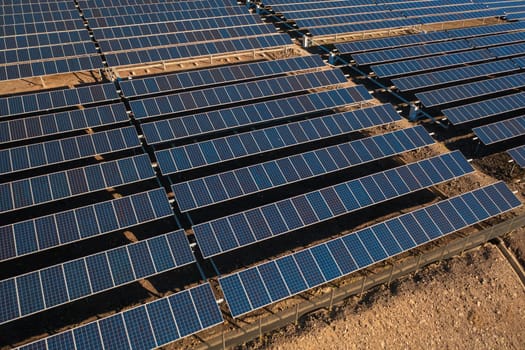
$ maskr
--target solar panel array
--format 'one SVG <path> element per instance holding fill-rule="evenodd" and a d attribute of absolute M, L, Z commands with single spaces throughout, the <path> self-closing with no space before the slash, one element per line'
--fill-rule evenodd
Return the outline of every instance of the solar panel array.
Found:
<path fill-rule="evenodd" d="M 376 31 L 386 31 L 401 28 L 412 28 L 422 25 L 427 25 L 448 22 L 461 21 L 502 16 L 505 12 L 496 8 L 488 8 L 481 4 L 476 4 L 465 1 L 453 1 L 439 0 L 435 1 L 385 2 L 372 5 L 366 2 L 359 3 L 340 1 L 326 1 L 318 2 L 312 1 L 289 3 L 284 3 L 277 1 L 268 1 L 264 3 L 268 9 L 282 15 L 288 20 L 294 21 L 299 28 L 306 29 L 315 37 L 332 37 L 340 35 Z"/>
<path fill-rule="evenodd" d="M 194 233 L 202 253 L 206 258 L 264 240 L 315 224 L 414 192 L 462 176 L 474 170 L 460 152 L 456 152 L 428 159 L 342 183 L 316 191 L 293 197 L 253 209 L 193 226 Z"/>
<path fill-rule="evenodd" d="M 136 243 L 98 253 L 49 267 L 12 278 L 0 281 L 0 294 L 8 298 L 3 300 L 5 304 L 0 315 L 0 324 L 70 302 L 157 274 L 180 267 L 195 261 L 188 242 L 183 230 L 173 232 Z"/>
<path fill-rule="evenodd" d="M 22 349 L 155 348 L 224 322 L 214 294 L 221 289 L 233 317 L 238 316 L 362 268 L 519 206 L 519 202 L 501 182 L 427 207 L 340 238 L 219 278 L 220 287 L 208 284 L 201 264 L 207 259 L 289 233 L 426 189 L 475 171 L 458 150 L 403 165 L 402 155 L 435 144 L 423 126 L 403 127 L 399 113 L 389 104 L 378 104 L 364 86 L 350 84 L 341 70 L 326 66 L 318 55 L 262 60 L 258 50 L 281 50 L 291 44 L 290 37 L 236 3 L 196 1 L 82 0 L 75 2 L 51 0 L 23 3 L 7 1 L 0 5 L 0 80 L 106 67 L 116 67 L 250 52 L 257 61 L 204 68 L 193 66 L 180 71 L 81 86 L 28 93 L 15 92 L 0 98 L 0 264 L 7 267 L 0 283 L 0 324 L 7 327 L 45 318 L 53 312 L 70 311 L 74 301 L 83 299 L 85 319 L 99 311 L 90 309 L 96 294 L 112 290 L 126 295 L 132 283 L 170 271 L 177 276 L 169 295 L 136 307 L 96 320 L 24 345 Z M 476 87 L 461 99 L 492 94 L 496 85 L 503 93 L 519 87 L 523 64 L 522 22 L 425 34 L 377 42 L 370 54 L 364 43 L 356 60 L 368 65 L 391 58 L 417 58 L 404 71 L 428 71 L 427 63 L 438 67 L 479 61 L 478 78 L 486 71 L 501 75 Z M 330 35 L 492 17 L 502 12 L 478 4 L 454 0 L 369 3 L 364 0 L 354 2 L 298 0 L 271 4 L 315 35 Z M 485 129 L 485 135 L 508 138 L 519 135 L 519 118 Z M 444 85 L 469 79 L 467 67 L 462 67 L 465 79 L 442 76 L 440 83 L 420 87 Z M 440 95 L 421 97 L 449 103 L 444 89 Z M 206 209 L 220 203 L 226 212 Z M 197 269 L 181 268 L 194 263 Z M 342 173 L 345 180 L 334 180 Z"/>
<path fill-rule="evenodd" d="M 224 1 L 215 2 L 213 8 L 208 4 L 200 2 L 193 7 L 169 3 L 162 6 L 134 4 L 132 11 L 121 3 L 98 5 L 89 1 L 79 1 L 79 5 L 103 53 L 108 65 L 112 67 L 142 64 L 182 59 L 193 59 L 200 56 L 210 56 L 265 49 L 283 48 L 292 44 L 287 34 L 277 33 L 273 25 L 264 23 L 255 15 L 249 13 L 240 6 Z"/>
<path fill-rule="evenodd" d="M 232 315 L 236 317 L 341 277 L 419 246 L 522 205 L 503 182 L 499 182 L 397 217 L 326 242 L 220 278 L 219 281 Z"/>
<path fill-rule="evenodd" d="M 213 326 L 222 323 L 223 319 L 209 283 L 206 283 L 157 300 L 95 321 L 29 344 L 19 348 L 28 350 L 33 348 L 56 349 L 100 349 L 104 348 L 143 349 L 155 348 Z"/>
<path fill-rule="evenodd" d="M 525 22 L 520 21 L 479 27 L 465 28 L 352 42 L 337 45 L 338 50 L 354 59 L 357 64 L 371 69 L 378 77 L 391 80 L 392 84 L 437 117 L 443 115 L 451 125 L 489 124 L 475 127 L 473 130 L 479 141 L 486 145 L 491 145 L 522 136 L 521 115 L 524 109 L 523 91 L 525 79 Z M 501 4 L 494 3 L 497 9 L 513 9 L 512 4 L 507 8 Z M 508 153 L 516 156 L 516 151 Z"/>
<path fill-rule="evenodd" d="M 27 6 L 23 4 L 3 5 L 0 16 L 0 72 L 0 81 L 82 71 L 102 68 L 102 61 L 84 25 L 79 13 L 73 1 L 62 2 L 60 7 L 56 2 Z"/>

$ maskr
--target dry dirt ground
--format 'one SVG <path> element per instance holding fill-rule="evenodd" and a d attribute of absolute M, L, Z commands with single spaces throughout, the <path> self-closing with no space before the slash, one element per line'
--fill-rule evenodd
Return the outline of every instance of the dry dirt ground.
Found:
<path fill-rule="evenodd" d="M 322 311 L 309 315 L 296 327 L 291 325 L 268 336 L 263 343 L 257 341 L 241 348 L 258 349 L 305 349 L 455 349 L 525 349 L 525 290 L 515 273 L 498 249 L 490 243 L 461 256 L 426 268 L 388 287 L 384 286 L 372 290 L 361 299 L 353 298 L 330 313 Z"/>

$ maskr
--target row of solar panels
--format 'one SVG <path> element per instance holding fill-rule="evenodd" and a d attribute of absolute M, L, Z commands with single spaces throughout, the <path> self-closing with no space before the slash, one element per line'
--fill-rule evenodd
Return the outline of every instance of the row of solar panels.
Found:
<path fill-rule="evenodd" d="M 450 123 L 457 125 L 483 121 L 491 117 L 502 117 L 511 116 L 512 118 L 477 127 L 472 130 L 483 144 L 490 145 L 517 138 L 525 134 L 521 126 L 524 101 L 523 89 L 525 78 L 524 74 L 525 34 L 523 21 L 489 26 L 451 30 L 446 32 L 438 32 L 369 40 L 337 45 L 340 51 L 349 53 L 358 64 L 365 65 L 381 63 L 370 67 L 379 77 L 392 78 L 393 84 L 404 92 L 414 93 L 423 106 L 440 110 Z M 518 147 L 508 152 L 521 166 L 519 155 L 523 147 Z M 430 57 L 407 59 L 429 55 Z"/>
<path fill-rule="evenodd" d="M 475 4 L 465 1 L 418 1 L 382 4 L 357 6 L 359 4 L 337 1 L 309 2 L 303 2 L 292 4 L 281 4 L 270 1 L 264 4 L 271 6 L 271 10 L 280 14 L 282 13 L 287 20 L 293 20 L 301 29 L 307 29 L 313 36 L 330 36 L 351 33 L 384 30 L 432 24 L 504 16 L 504 11 L 497 9 L 488 8 L 480 4 Z"/>
<path fill-rule="evenodd" d="M 310 289 L 449 234 L 520 206 L 520 203 L 504 184 L 499 182 L 388 220 L 370 227 L 238 272 L 218 279 L 233 316 L 238 316 Z M 206 283 L 183 291 L 49 337 L 27 345 L 22 350 L 36 347 L 48 349 L 79 349 L 87 347 L 95 349 L 117 346 L 128 348 L 147 349 L 165 344 L 222 322 L 222 317 L 210 285 Z"/>
<path fill-rule="evenodd" d="M 262 24 L 258 18 L 248 13 L 246 9 L 235 4 L 217 3 L 211 8 L 203 2 L 190 5 L 178 4 L 164 4 L 164 11 L 158 3 L 152 3 L 148 6 L 128 6 L 91 8 L 92 4 L 88 2 L 80 2 L 80 9 L 87 20 L 110 66 L 120 66 L 213 55 L 274 48 L 280 48 L 291 45 L 288 35 L 275 33 L 272 25 Z M 73 2 L 66 2 L 66 7 L 56 11 L 47 11 L 49 6 L 10 6 L 8 11 L 2 17 L 3 24 L 0 28 L 0 81 L 39 76 L 98 69 L 103 68 L 103 63 Z"/>

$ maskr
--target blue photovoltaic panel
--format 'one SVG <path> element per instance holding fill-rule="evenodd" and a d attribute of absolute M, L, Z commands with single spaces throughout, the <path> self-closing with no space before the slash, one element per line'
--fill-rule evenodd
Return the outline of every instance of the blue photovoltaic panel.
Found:
<path fill-rule="evenodd" d="M 402 91 L 410 91 L 419 89 L 430 88 L 438 85 L 484 77 L 495 74 L 510 72 L 519 70 L 519 67 L 511 60 L 507 59 L 468 66 L 448 69 L 434 72 L 430 72 L 392 79 L 393 84 Z"/>
<path fill-rule="evenodd" d="M 105 55 L 109 66 L 121 66 L 166 60 L 174 60 L 184 58 L 193 58 L 201 56 L 210 56 L 226 53 L 234 52 L 251 51 L 260 49 L 286 47 L 291 45 L 291 40 L 288 34 L 280 33 L 276 34 L 256 36 L 227 40 L 207 42 L 177 46 L 150 48 L 143 50 L 135 50 L 127 52 L 120 51 L 113 53 L 109 53 Z"/>
<path fill-rule="evenodd" d="M 323 27 L 318 27 L 309 29 L 310 33 L 315 36 L 330 35 L 335 35 L 344 33 L 365 32 L 383 30 L 391 28 L 395 28 L 412 27 L 419 24 L 417 19 L 413 18 L 401 18 L 399 19 L 395 19 L 372 22 L 365 22 L 359 23 L 338 25 L 334 25 Z"/>
<path fill-rule="evenodd" d="M 433 90 L 416 93 L 416 96 L 425 107 L 434 107 L 454 102 L 476 98 L 482 96 L 520 88 L 525 86 L 525 73 L 519 73 L 510 75 L 469 83 Z"/>
<path fill-rule="evenodd" d="M 10 285 L 10 280 L 15 281 L 18 298 L 16 305 L 22 311 L 13 317 L 0 319 L 0 324 L 70 302 L 129 283 L 189 264 L 195 261 L 189 242 L 183 230 L 179 230 L 92 255 L 18 276 L 0 282 L 0 285 Z M 44 296 L 44 302 L 37 305 L 32 305 L 32 297 L 35 293 Z M 37 288 L 32 284 L 28 284 L 21 282 L 28 280 L 39 280 L 43 282 Z"/>
<path fill-rule="evenodd" d="M 295 253 L 219 278 L 220 285 L 232 315 L 236 317 L 349 274 L 404 252 L 518 207 L 522 204 L 502 181 L 437 203 L 391 219 Z M 478 210 L 474 208 L 494 207 L 494 211 Z M 437 213 L 444 221 L 434 220 Z M 249 288 L 256 283 L 260 286 L 256 289 Z M 262 299 L 267 301 L 264 303 L 257 302 Z"/>
<path fill-rule="evenodd" d="M 506 140 L 525 135 L 525 115 L 505 120 L 474 128 L 472 130 L 483 144 L 489 145 Z"/>
<path fill-rule="evenodd" d="M 336 44 L 339 52 L 352 54 L 362 52 L 407 46 L 424 43 L 449 40 L 453 38 L 470 38 L 482 35 L 504 33 L 525 29 L 525 22 L 514 22 L 512 23 L 505 23 L 485 26 L 456 29 L 445 31 L 422 33 L 392 37 L 373 39 Z"/>
<path fill-rule="evenodd" d="M 364 86 L 360 85 L 353 87 L 312 93 L 242 106 L 217 110 L 176 118 L 141 124 L 147 143 L 153 144 L 200 135 L 222 130 L 227 130 L 243 126 L 260 124 L 274 120 L 294 117 L 313 112 L 320 112 L 325 110 L 366 101 L 373 99 Z"/>
<path fill-rule="evenodd" d="M 164 189 L 158 189 L 78 208 L 20 222 L 5 226 L 0 226 L 0 261 L 7 260 L 96 236 L 159 219 L 172 216 L 173 213 Z"/>
<path fill-rule="evenodd" d="M 0 151 L 0 174 L 5 174 L 71 161 L 103 154 L 111 153 L 135 148 L 141 145 L 135 127 L 130 126 L 123 128 L 110 130 L 63 139 L 6 149 Z"/>
<path fill-rule="evenodd" d="M 422 126 L 418 126 L 341 144 L 254 165 L 222 173 L 175 184 L 172 187 L 179 208 L 183 212 L 199 208 L 281 186 L 313 177 L 319 176 L 387 157 L 395 155 L 432 144 L 434 141 Z"/>
<path fill-rule="evenodd" d="M 37 349 L 56 349 L 71 350 L 70 343 L 64 342 L 63 339 L 73 339 L 77 349 L 101 349 L 103 343 L 106 349 L 122 348 L 127 349 L 144 349 L 155 348 L 206 329 L 223 322 L 222 314 L 217 304 L 210 284 L 206 283 L 177 293 L 110 316 L 31 343 L 21 347 L 22 350 Z"/>
<path fill-rule="evenodd" d="M 397 113 L 390 105 L 382 105 L 360 110 L 327 116 L 317 119 L 313 119 L 239 134 L 156 152 L 156 156 L 162 173 L 169 174 L 193 169 L 231 160 L 305 143 L 364 129 L 376 125 L 388 123 L 400 119 Z"/>
<path fill-rule="evenodd" d="M 4 50 L 18 48 L 41 47 L 55 44 L 58 42 L 63 44 L 68 43 L 87 41 L 91 40 L 89 36 L 89 32 L 84 29 L 79 30 L 74 30 L 58 32 L 42 33 L 14 36 L 8 37 L 8 36 L 0 38 L 0 50 Z"/>
<path fill-rule="evenodd" d="M 233 15 L 229 17 L 221 17 L 203 18 L 198 21 L 192 20 L 181 20 L 169 22 L 163 22 L 134 24 L 128 23 L 122 26 L 97 28 L 93 31 L 96 38 L 101 39 L 109 39 L 133 36 L 134 37 L 155 34 L 162 34 L 174 32 L 194 31 L 206 29 L 208 30 L 212 29 L 246 25 L 259 23 L 256 16 L 247 14 L 241 15 Z M 155 4 L 159 6 L 165 6 L 174 5 L 174 3 L 168 4 Z M 128 9 L 128 7 L 112 8 L 114 9 Z M 104 19 L 97 19 L 98 24 Z M 161 15 L 158 11 L 154 16 Z"/>
<path fill-rule="evenodd" d="M 465 52 L 455 53 L 409 60 L 370 66 L 372 67 L 370 68 L 381 78 L 398 76 L 446 67 L 450 67 L 468 63 L 486 61 L 494 57 L 487 49 L 480 49 Z"/>
<path fill-rule="evenodd" d="M 153 178 L 155 175 L 148 156 L 146 154 L 68 170 L 0 184 L 0 213 L 6 212 L 84 194 L 111 187 L 119 186 Z"/>
<path fill-rule="evenodd" d="M 352 57 L 358 65 L 365 65 L 376 64 L 384 62 L 398 61 L 410 58 L 427 56 L 450 52 L 472 49 L 473 47 L 467 40 L 461 39 L 459 40 L 425 44 L 414 46 L 395 48 L 385 50 L 361 53 L 353 55 Z"/>
<path fill-rule="evenodd" d="M 110 39 L 97 40 L 101 48 L 102 52 L 117 52 L 123 50 L 131 50 L 141 49 L 149 47 L 156 47 L 175 43 L 180 48 L 184 45 L 189 45 L 202 42 L 219 42 L 223 40 L 230 40 L 238 38 L 255 37 L 261 37 L 274 34 L 276 31 L 274 27 L 270 25 L 262 23 L 253 24 L 222 28 L 219 30 L 200 29 L 189 32 L 179 32 L 165 33 L 150 35 L 150 34 L 131 37 Z"/>
<path fill-rule="evenodd" d="M 443 115 L 448 118 L 451 123 L 455 125 L 469 122 L 518 110 L 525 108 L 525 93 L 517 93 L 510 95 L 489 99 L 482 101 L 460 106 L 442 110 Z"/>
<path fill-rule="evenodd" d="M 317 72 L 298 75 L 293 75 L 237 84 L 226 86 L 222 86 L 200 90 L 131 101 L 130 105 L 135 117 L 139 119 L 158 116 L 165 114 L 187 112 L 202 108 L 215 107 L 226 104 L 280 95 L 293 92 L 298 92 L 307 89 L 346 82 L 344 74 L 339 70 L 327 70 Z"/>
<path fill-rule="evenodd" d="M 97 69 L 101 69 L 103 65 L 99 54 L 94 54 L 92 55 L 86 55 L 75 57 L 58 58 L 54 60 L 38 61 L 34 61 L 18 64 L 13 64 L 4 66 L 0 66 L 0 81 L 43 76 L 65 73 L 78 72 Z"/>
<path fill-rule="evenodd" d="M 238 6 L 221 7 L 217 6 L 213 6 L 213 14 L 206 8 L 191 11 L 185 10 L 177 10 L 167 9 L 167 11 L 162 11 L 162 7 L 158 7 L 157 10 L 148 13 L 140 11 L 134 14 L 124 15 L 110 8 L 104 9 L 109 4 L 91 4 L 93 5 L 81 6 L 88 9 L 88 13 L 86 17 L 93 19 L 95 24 L 93 27 L 117 27 L 123 25 L 163 22 L 172 22 L 186 20 L 199 20 L 214 17 L 225 17 L 241 15 L 248 15 L 246 10 L 242 7 Z M 143 2 L 140 2 L 130 7 L 135 9 L 135 5 L 147 5 Z M 151 3 L 152 6 L 162 5 L 164 3 Z M 125 6 L 122 2 L 114 6 Z"/>
<path fill-rule="evenodd" d="M 525 146 L 521 146 L 514 148 L 507 151 L 507 152 L 512 158 L 521 168 L 525 168 Z"/>
<path fill-rule="evenodd" d="M 57 44 L 46 46 L 33 48 L 29 50 L 26 48 L 16 49 L 0 50 L 0 65 L 5 65 L 15 63 L 25 63 L 25 62 L 64 58 L 70 56 L 83 56 L 97 53 L 94 44 L 91 42 L 78 42 L 76 43 Z"/>
<path fill-rule="evenodd" d="M 210 257 L 216 255 L 280 235 L 373 205 L 451 180 L 464 175 L 473 171 L 471 166 L 459 151 L 431 158 L 367 176 L 315 191 L 217 219 L 193 226 L 194 233 L 199 246 L 204 257 Z M 292 221 L 293 216 L 298 219 Z"/>
<path fill-rule="evenodd" d="M 124 95 L 129 98 L 167 91 L 174 91 L 200 87 L 206 87 L 213 84 L 246 80 L 281 74 L 284 73 L 321 67 L 325 67 L 322 59 L 318 56 L 303 56 L 294 58 L 221 67 L 151 77 L 122 81 L 120 86 Z"/>
<path fill-rule="evenodd" d="M 107 101 L 120 99 L 113 83 L 107 83 L 105 84 L 99 84 L 71 89 L 56 90 L 48 92 L 43 92 L 0 98 L 0 118 L 22 114 L 50 110 L 54 109 Z"/>
<path fill-rule="evenodd" d="M 74 20 L 57 20 L 49 22 L 39 22 L 37 27 L 34 23 L 23 23 L 12 25 L 7 26 L 3 25 L 0 28 L 0 37 L 9 36 L 40 33 L 44 33 L 57 32 L 69 30 L 77 30 L 81 29 L 85 30 L 81 19 L 76 19 Z"/>
<path fill-rule="evenodd" d="M 122 103 L 108 105 L 43 115 L 0 122 L 0 143 L 5 143 L 14 141 L 23 140 L 44 136 L 53 135 L 74 131 L 126 122 L 129 121 L 124 104 Z"/>

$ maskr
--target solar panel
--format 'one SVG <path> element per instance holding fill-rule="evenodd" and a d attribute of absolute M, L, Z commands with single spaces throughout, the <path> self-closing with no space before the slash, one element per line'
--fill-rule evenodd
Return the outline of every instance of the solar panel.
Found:
<path fill-rule="evenodd" d="M 0 66 L 0 80 L 10 80 L 31 77 L 36 77 L 64 73 L 71 73 L 102 68 L 102 63 L 99 54 L 95 54 L 93 55 L 87 55 L 76 57 L 72 57 L 61 59 L 57 59 L 46 61 L 38 61 L 4 66 Z"/>
<path fill-rule="evenodd" d="M 506 33 L 510 31 L 521 30 L 525 29 L 525 22 L 515 22 L 477 27 L 473 27 L 434 32 L 422 33 L 392 37 L 380 38 L 342 43 L 335 45 L 340 53 L 355 53 L 407 46 L 425 43 L 442 41 L 461 38 L 470 38 L 483 35 L 491 34 Z"/>
<path fill-rule="evenodd" d="M 143 154 L 136 156 L 68 170 L 53 173 L 0 184 L 0 213 L 6 212 L 63 199 L 104 189 L 128 184 L 156 177 L 147 154 Z"/>
<path fill-rule="evenodd" d="M 521 168 L 525 168 L 525 146 L 518 146 L 520 147 L 513 148 L 507 151 L 507 152 L 512 158 Z"/>
<path fill-rule="evenodd" d="M 404 252 L 518 207 L 522 204 L 512 193 L 503 182 L 499 182 L 402 215 L 292 254 L 219 278 L 220 285 L 233 316 L 238 317 L 251 311 L 276 302 L 364 268 Z"/>
<path fill-rule="evenodd" d="M 2 324 L 64 304 L 77 300 L 145 278 L 192 263 L 195 259 L 189 245 L 188 240 L 183 230 L 179 230 L 141 241 L 91 255 L 0 281 L 0 295 L 11 293 L 14 286 L 18 299 L 0 314 L 0 324 Z"/>
<path fill-rule="evenodd" d="M 421 57 L 457 51 L 467 50 L 473 47 L 467 40 L 461 39 L 460 40 L 425 44 L 398 48 L 393 48 L 385 50 L 359 53 L 352 56 L 358 65 L 367 65 L 385 62 L 397 61 L 410 58 Z"/>
<path fill-rule="evenodd" d="M 85 29 L 82 21 L 78 19 L 72 20 L 59 20 L 48 22 L 39 22 L 37 26 L 36 23 L 23 23 L 6 26 L 0 26 L 0 37 L 22 35 L 29 34 L 44 33 L 65 31 L 70 30 L 74 30 Z"/>
<path fill-rule="evenodd" d="M 68 138 L 6 149 L 0 151 L 0 174 L 6 174 L 24 170 L 33 169 L 54 164 L 105 154 L 136 148 L 141 146 L 141 144 L 134 126 L 130 126 L 123 128 L 110 130 Z"/>
<path fill-rule="evenodd" d="M 251 104 L 247 106 L 241 106 L 216 110 L 177 118 L 142 124 L 142 128 L 148 144 L 154 144 L 230 129 L 248 125 L 254 126 L 266 122 L 288 118 L 292 118 L 312 112 L 320 112 L 325 110 L 363 102 L 373 98 L 363 86 L 359 85 L 354 87 L 317 92 L 307 94 Z"/>
<path fill-rule="evenodd" d="M 287 34 L 281 33 L 276 34 L 255 36 L 236 39 L 217 41 L 204 42 L 200 43 L 175 46 L 149 48 L 141 50 L 125 51 L 121 51 L 105 54 L 106 59 L 109 66 L 123 66 L 151 62 L 155 62 L 171 60 L 175 60 L 183 58 L 195 58 L 204 56 L 208 57 L 228 53 L 252 52 L 255 50 L 271 48 L 283 48 L 291 45 L 290 37 Z"/>
<path fill-rule="evenodd" d="M 416 93 L 416 96 L 425 107 L 434 107 L 460 101 L 466 100 L 483 96 L 516 89 L 521 88 L 525 86 L 525 73 L 518 73 L 516 74 L 510 75 L 469 83 L 433 90 Z"/>
<path fill-rule="evenodd" d="M 318 56 L 304 56 L 293 58 L 221 67 L 192 71 L 125 81 L 120 82 L 120 86 L 124 95 L 129 98 L 168 91 L 174 91 L 183 90 L 191 88 L 200 88 L 215 84 L 230 82 L 235 82 L 302 70 L 324 67 L 322 59 Z"/>
<path fill-rule="evenodd" d="M 139 193 L 74 209 L 64 211 L 50 215 L 35 218 L 0 227 L 0 261 L 7 260 L 42 251 L 93 237 L 160 219 L 174 215 L 163 188 Z"/>
<path fill-rule="evenodd" d="M 525 116 L 521 116 L 493 123 L 474 128 L 472 130 L 482 143 L 486 145 L 489 145 L 506 140 L 525 135 Z"/>
<path fill-rule="evenodd" d="M 452 124 L 456 125 L 478 120 L 489 117 L 515 111 L 525 108 L 525 94 L 523 92 L 485 100 L 482 101 L 442 110 L 443 115 L 449 119 Z"/>
<path fill-rule="evenodd" d="M 285 185 L 310 178 L 327 174 L 369 162 L 399 154 L 432 144 L 434 141 L 423 127 L 419 126 L 341 144 L 270 161 L 218 174 L 179 183 L 171 185 L 179 207 L 182 212 L 200 208 Z"/>
<path fill-rule="evenodd" d="M 99 84 L 69 89 L 58 90 L 0 98 L 0 118 L 35 112 L 44 111 L 61 108 L 114 100 L 120 99 L 113 83 L 107 83 L 105 84 Z"/>
<path fill-rule="evenodd" d="M 194 169 L 218 163 L 288 147 L 363 129 L 371 126 L 385 124 L 399 119 L 399 115 L 390 107 L 383 106 L 374 108 L 338 114 L 317 119 L 273 127 L 255 131 L 243 133 L 175 148 L 158 151 L 156 155 L 161 171 L 165 175 Z M 385 111 L 389 114 L 379 116 L 381 111 Z"/>
<path fill-rule="evenodd" d="M 15 36 L 0 37 L 0 50 L 17 49 L 35 47 L 47 46 L 59 43 L 63 44 L 87 41 L 91 40 L 89 36 L 89 32 L 84 29 L 76 30 L 57 32 L 32 34 Z"/>
<path fill-rule="evenodd" d="M 505 44 L 510 44 L 519 42 L 525 40 L 525 32 L 515 32 L 511 33 L 506 33 L 481 37 L 470 38 L 466 39 L 475 47 L 487 47 Z"/>
<path fill-rule="evenodd" d="M 273 78 L 251 82 L 239 83 L 232 85 L 215 87 L 211 88 L 137 100 L 131 101 L 130 105 L 134 115 L 138 119 L 153 117 L 165 114 L 188 112 L 203 108 L 213 107 L 267 97 L 277 96 L 293 92 L 297 92 L 313 88 L 339 84 L 347 81 L 343 73 L 338 70 L 327 70 L 317 72 Z"/>
<path fill-rule="evenodd" d="M 92 42 L 77 42 L 73 43 L 57 44 L 46 46 L 36 47 L 29 50 L 26 48 L 4 50 L 0 51 L 0 65 L 3 65 L 11 63 L 18 63 L 50 59 L 62 58 L 68 56 L 79 56 L 93 54 L 97 54 L 95 47 Z"/>
<path fill-rule="evenodd" d="M 445 84 L 489 76 L 491 75 L 516 71 L 520 68 L 513 62 L 515 60 L 505 59 L 506 60 L 501 60 L 468 66 L 448 69 L 434 72 L 427 72 L 425 73 L 392 79 L 393 84 L 402 91 L 410 91 L 432 87 Z"/>
<path fill-rule="evenodd" d="M 99 349 L 103 347 L 107 349 L 115 349 L 119 348 L 134 349 L 154 348 L 193 334 L 223 322 L 222 315 L 216 301 L 209 283 L 200 285 L 142 305 L 48 337 L 26 345 L 20 348 L 25 350 L 34 349 L 65 349 L 80 348 Z"/>
<path fill-rule="evenodd" d="M 4 143 L 31 139 L 40 137 L 60 134 L 68 132 L 117 124 L 129 121 L 123 102 L 102 106 L 42 115 L 0 122 L 0 143 Z"/>
<path fill-rule="evenodd" d="M 490 54 L 497 58 L 511 57 L 514 56 L 521 55 L 525 54 L 525 43 L 518 43 L 516 44 L 508 45 L 493 47 L 489 48 Z"/>
<path fill-rule="evenodd" d="M 464 64 L 485 61 L 493 58 L 490 52 L 486 49 L 481 49 L 469 51 L 422 58 L 370 66 L 376 75 L 382 78 L 392 77 L 425 71 Z"/>
<path fill-rule="evenodd" d="M 94 35 L 98 40 L 103 39 L 108 39 L 138 36 L 143 36 L 147 34 L 164 34 L 174 32 L 194 31 L 204 29 L 211 30 L 225 27 L 241 26 L 259 24 L 257 17 L 249 14 L 235 15 L 224 17 L 202 18 L 197 21 L 193 20 L 186 20 L 163 22 L 150 23 L 126 25 L 115 27 L 109 27 L 95 28 L 93 31 Z M 160 6 L 174 5 L 174 3 L 169 4 L 156 4 Z M 142 12 L 139 16 L 143 16 Z M 123 8 L 128 9 L 128 7 Z"/>
<path fill-rule="evenodd" d="M 105 39 L 98 41 L 102 52 L 112 52 L 124 50 L 129 50 L 142 49 L 148 47 L 157 47 L 172 43 L 176 43 L 176 45 L 183 45 L 202 42 L 212 41 L 230 40 L 236 38 L 244 38 L 252 36 L 261 36 L 275 34 L 275 28 L 267 24 L 256 23 L 243 26 L 228 27 L 212 30 L 207 29 L 184 32 L 167 33 L 159 34 L 134 36 L 126 38 Z"/>
<path fill-rule="evenodd" d="M 417 191 L 464 175 L 474 170 L 458 150 L 451 153 L 427 159 L 381 172 L 301 195 L 203 223 L 193 226 L 193 231 L 203 256 L 207 258 L 312 225 Z"/>

